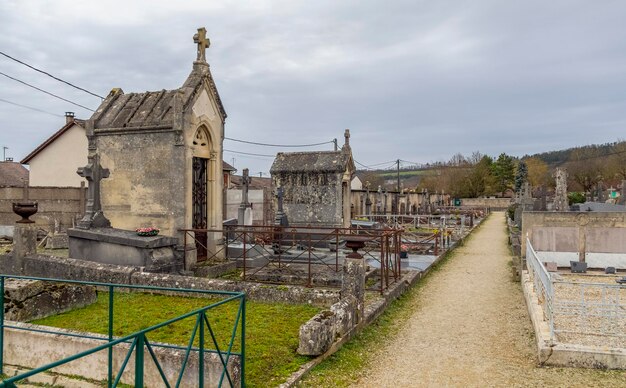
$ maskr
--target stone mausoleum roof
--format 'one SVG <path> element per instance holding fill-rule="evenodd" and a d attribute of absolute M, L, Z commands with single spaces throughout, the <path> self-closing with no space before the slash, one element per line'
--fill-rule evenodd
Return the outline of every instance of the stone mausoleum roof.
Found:
<path fill-rule="evenodd" d="M 94 128 L 107 129 L 173 127 L 175 111 L 174 107 L 177 103 L 186 107 L 192 102 L 202 83 L 206 80 L 218 106 L 218 110 L 222 117 L 222 121 L 226 119 L 226 114 L 207 63 L 196 63 L 191 73 L 181 88 L 173 90 L 150 91 L 139 93 L 131 93 L 125 94 L 120 88 L 114 88 L 93 115 Z M 179 102 L 175 101 L 178 96 Z"/>
<path fill-rule="evenodd" d="M 274 161 L 270 170 L 270 174 L 285 172 L 344 172 L 349 169 L 352 162 L 350 153 L 342 151 L 319 151 L 315 152 L 306 152 L 278 153 Z"/>

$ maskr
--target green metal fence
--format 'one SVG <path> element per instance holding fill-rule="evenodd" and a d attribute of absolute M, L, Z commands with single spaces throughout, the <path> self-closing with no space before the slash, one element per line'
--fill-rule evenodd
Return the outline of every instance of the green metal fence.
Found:
<path fill-rule="evenodd" d="M 237 292 L 200 290 L 119 284 L 67 280 L 20 276 L 0 275 L 0 306 L 4 306 L 5 279 L 19 279 L 87 285 L 108 289 L 108 337 L 102 345 L 4 380 L 0 383 L 0 387 L 16 387 L 15 383 L 51 369 L 104 350 L 108 350 L 108 361 L 107 382 L 108 387 L 116 387 L 134 352 L 135 362 L 135 387 L 143 387 L 146 362 L 154 362 L 165 387 L 180 387 L 189 358 L 192 353 L 198 353 L 198 387 L 204 387 L 204 366 L 205 354 L 210 352 L 218 355 L 222 368 L 219 383 L 220 388 L 225 383 L 232 387 L 235 383 L 227 368 L 230 356 L 240 357 L 240 386 L 245 387 L 245 329 L 246 297 L 244 293 Z M 160 291 L 220 296 L 225 298 L 219 301 L 120 338 L 114 338 L 114 291 L 119 288 L 141 290 L 151 292 Z M 194 316 L 196 320 L 187 347 L 152 344 L 147 336 L 153 331 Z M 207 311 L 227 303 L 238 303 L 239 305 L 228 344 L 227 349 L 220 349 L 216 336 L 211 325 L 211 321 L 207 315 Z M 175 383 L 169 382 L 154 352 L 154 347 L 162 347 L 186 350 L 182 365 Z M 88 335 L 71 334 L 50 330 L 42 330 L 6 325 L 4 317 L 4 308 L 0 308 L 0 373 L 3 373 L 4 359 L 4 328 L 64 335 L 75 337 L 103 340 L 102 338 Z M 119 371 L 113 371 L 113 347 L 122 343 L 129 343 L 130 347 Z M 234 352 L 233 347 L 239 331 L 240 333 L 240 352 Z M 198 337 L 198 346 L 193 345 Z M 207 348 L 207 334 L 210 340 Z"/>

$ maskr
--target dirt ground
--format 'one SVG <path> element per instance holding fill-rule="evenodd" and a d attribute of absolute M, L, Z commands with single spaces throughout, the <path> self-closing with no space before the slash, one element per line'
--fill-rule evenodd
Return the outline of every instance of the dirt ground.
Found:
<path fill-rule="evenodd" d="M 442 387 L 446 386 L 473 387 L 501 386 L 582 387 L 626 387 L 626 372 L 560 368 L 538 367 L 533 329 L 526 309 L 520 284 L 512 281 L 504 213 L 497 212 L 492 214 L 474 234 L 438 272 L 432 274 L 427 283 L 410 304 L 414 312 L 395 338 L 375 352 L 370 362 L 354 385 L 358 387 Z"/>

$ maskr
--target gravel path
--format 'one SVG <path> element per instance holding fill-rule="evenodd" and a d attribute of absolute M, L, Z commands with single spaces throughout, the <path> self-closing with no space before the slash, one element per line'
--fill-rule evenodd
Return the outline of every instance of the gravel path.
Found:
<path fill-rule="evenodd" d="M 473 235 L 439 271 L 432 274 L 409 306 L 414 312 L 402 326 L 396 336 L 374 353 L 369 366 L 354 385 L 359 387 L 470 386 L 478 387 L 491 386 L 586 386 L 626 386 L 626 373 L 566 368 L 540 368 L 536 363 L 534 336 L 519 283 L 511 281 L 510 258 L 505 229 L 504 212 L 494 212 Z"/>

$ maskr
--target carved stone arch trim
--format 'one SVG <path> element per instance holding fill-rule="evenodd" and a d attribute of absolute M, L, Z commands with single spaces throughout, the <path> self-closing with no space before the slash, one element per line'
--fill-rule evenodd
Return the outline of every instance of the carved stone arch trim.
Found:
<path fill-rule="evenodd" d="M 193 157 L 199 157 L 209 159 L 213 151 L 215 142 L 213 140 L 211 136 L 209 128 L 205 125 L 200 125 L 196 130 L 191 140 L 191 144 L 193 151 Z"/>

